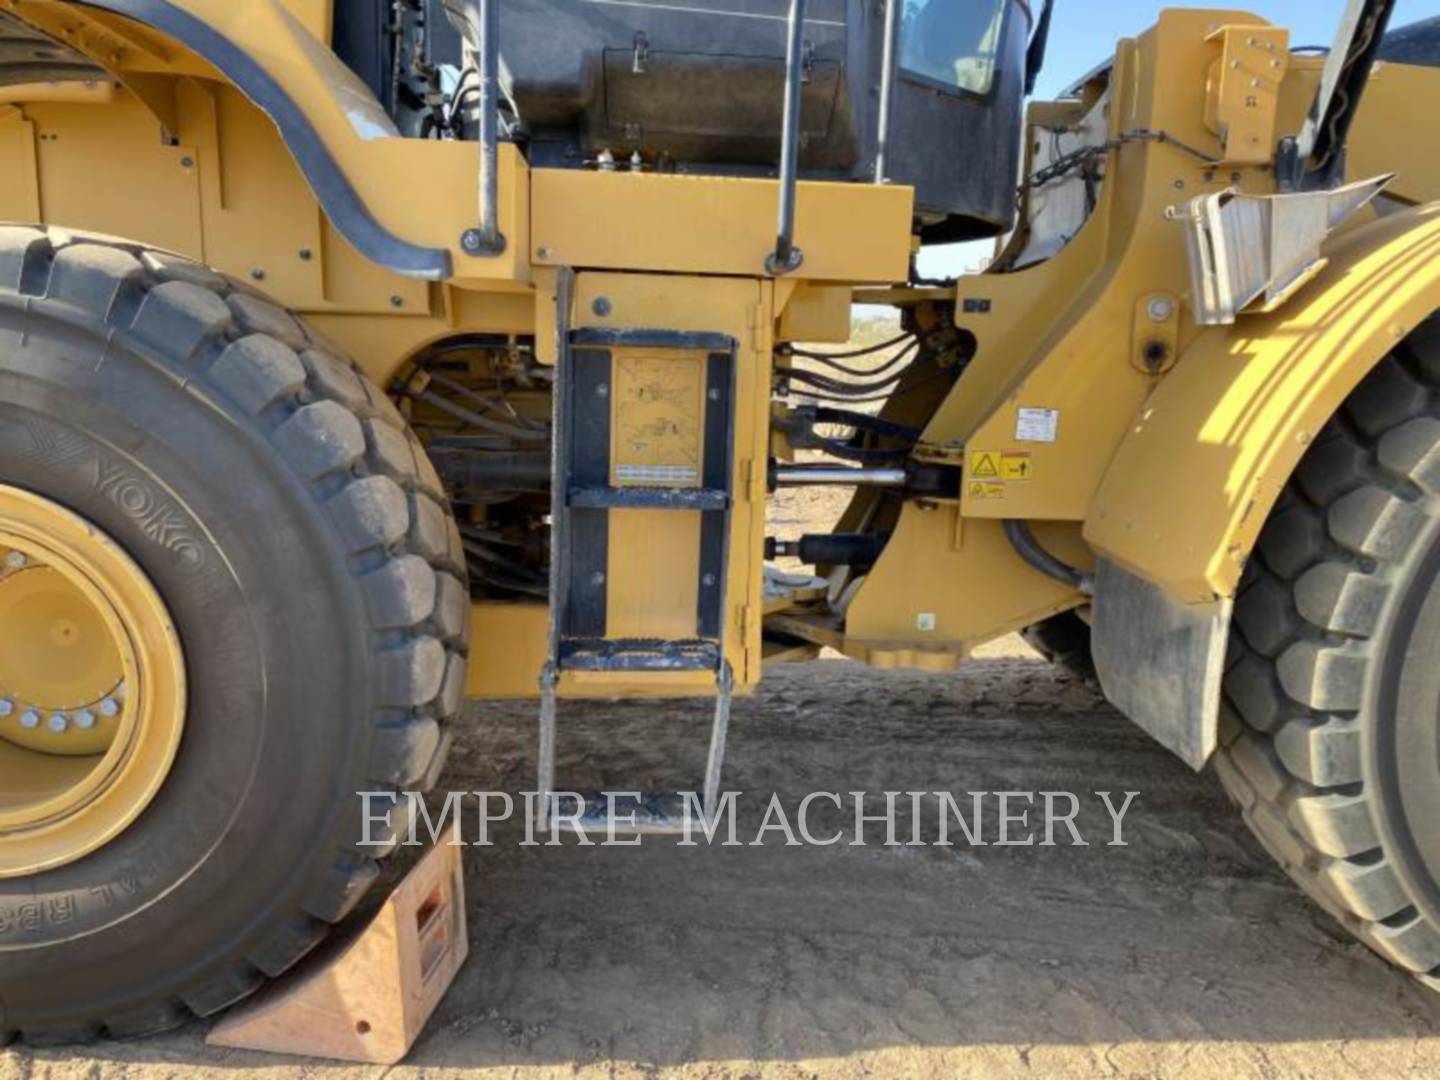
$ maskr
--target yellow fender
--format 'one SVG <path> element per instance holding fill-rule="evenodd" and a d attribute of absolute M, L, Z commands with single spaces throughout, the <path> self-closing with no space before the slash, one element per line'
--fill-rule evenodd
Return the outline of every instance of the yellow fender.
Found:
<path fill-rule="evenodd" d="M 478 219 L 479 164 L 476 149 L 459 143 L 404 141 L 369 89 L 328 48 L 328 14 L 313 0 L 87 0 L 86 4 L 21 4 L 16 0 L 0 0 L 0 12 L 16 16 L 78 48 L 84 48 L 83 19 L 120 16 L 145 26 L 181 48 L 159 60 L 145 57 L 141 73 L 146 80 L 218 72 L 263 111 L 275 124 L 323 209 L 356 250 L 377 265 L 416 279 L 484 278 L 523 279 L 529 269 L 520 263 L 528 246 L 525 166 L 512 146 L 501 147 L 500 215 L 502 229 L 514 242 L 504 257 L 485 259 L 466 256 L 459 239 Z M 425 177 L 426 195 L 420 199 L 392 178 L 406 174 Z M 87 50 L 98 64 L 114 69 L 132 61 L 125 50 L 102 56 Z"/>
<path fill-rule="evenodd" d="M 1143 406 L 1133 428 L 1120 447 L 1091 506 L 1083 535 L 1100 556 L 1155 584 L 1182 603 L 1202 603 L 1233 596 L 1262 527 L 1309 444 L 1364 377 L 1417 326 L 1440 307 L 1440 207 L 1439 203 L 1382 218 L 1336 239 L 1325 252 L 1329 265 L 1303 290 L 1277 313 L 1242 317 L 1238 325 L 1205 332 Z"/>
<path fill-rule="evenodd" d="M 1282 308 L 1268 315 L 1242 316 L 1237 325 L 1204 331 L 1144 405 L 1110 465 L 1090 509 L 1083 536 L 1098 555 L 1093 622 L 1095 663 L 1107 695 L 1137 723 L 1198 770 L 1216 747 L 1220 692 L 1233 597 L 1262 528 L 1310 443 L 1366 375 L 1440 305 L 1440 207 L 1438 203 L 1383 218 L 1352 230 L 1328 245 L 1324 270 Z"/>

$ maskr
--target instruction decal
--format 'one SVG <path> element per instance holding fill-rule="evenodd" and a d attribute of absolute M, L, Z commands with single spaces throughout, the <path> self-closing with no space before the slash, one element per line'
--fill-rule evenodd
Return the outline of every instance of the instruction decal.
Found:
<path fill-rule="evenodd" d="M 1018 411 L 1016 429 L 1016 442 L 1053 443 L 1057 441 L 1060 410 L 1037 408 L 1020 408 Z"/>
<path fill-rule="evenodd" d="M 968 485 L 968 491 L 972 500 L 1001 500 L 1005 498 L 1006 492 L 1006 484 L 997 482 L 973 481 Z"/>
<path fill-rule="evenodd" d="M 1001 475 L 1004 480 L 1026 481 L 1032 479 L 1034 470 L 1032 453 L 1006 453 L 1001 456 Z"/>

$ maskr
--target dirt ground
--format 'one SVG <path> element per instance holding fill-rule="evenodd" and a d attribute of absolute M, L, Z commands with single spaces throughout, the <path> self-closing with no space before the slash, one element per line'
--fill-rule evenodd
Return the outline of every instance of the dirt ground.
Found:
<path fill-rule="evenodd" d="M 727 787 L 743 791 L 739 836 L 751 839 L 773 791 L 793 808 L 808 791 L 1140 791 L 1126 821 L 1127 848 L 1107 847 L 1109 817 L 1088 800 L 1077 823 L 1092 847 L 786 847 L 684 848 L 654 837 L 638 848 L 517 847 L 518 829 L 502 828 L 493 847 L 468 852 L 472 958 L 400 1076 L 610 1077 L 1011 1076 L 1440 1076 L 1440 1000 L 1373 959 L 1306 901 L 1254 846 L 1210 776 L 1194 777 L 1085 688 L 1007 646 L 955 677 L 873 672 L 839 661 L 778 671 L 759 696 L 736 705 Z M 560 780 L 574 786 L 692 787 L 701 770 L 709 710 L 698 703 L 571 706 L 561 718 Z M 269 1077 L 361 1077 L 383 1072 L 205 1048 L 199 1022 L 172 1035 L 132 1044 L 0 1053 L 0 1076 L 220 1079 L 241 1071 Z M 532 706 L 476 704 L 443 785 L 446 789 L 526 790 L 534 773 Z M 846 825 L 831 811 L 812 822 L 820 837 Z"/>

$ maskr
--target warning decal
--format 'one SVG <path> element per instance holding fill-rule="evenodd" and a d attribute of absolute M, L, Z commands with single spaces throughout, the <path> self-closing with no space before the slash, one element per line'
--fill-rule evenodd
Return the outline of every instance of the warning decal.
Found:
<path fill-rule="evenodd" d="M 973 481 L 969 485 L 968 489 L 970 497 L 974 500 L 999 500 L 1005 498 L 1006 488 L 1004 484 L 996 482 Z"/>
<path fill-rule="evenodd" d="M 979 482 L 1022 482 L 1034 479 L 1035 471 L 1034 454 L 1027 452 L 975 451 L 970 454 L 967 480 Z M 987 497 L 979 494 L 972 489 L 972 497 Z"/>
<path fill-rule="evenodd" d="M 972 452 L 970 460 L 969 476 L 975 479 L 1000 479 L 1002 475 L 1002 456 L 996 452 Z"/>

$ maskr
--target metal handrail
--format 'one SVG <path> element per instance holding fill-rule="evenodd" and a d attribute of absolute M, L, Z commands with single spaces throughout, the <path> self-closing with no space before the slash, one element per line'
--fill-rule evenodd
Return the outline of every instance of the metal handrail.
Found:
<path fill-rule="evenodd" d="M 768 273 L 776 277 L 793 272 L 803 266 L 804 254 L 794 243 L 798 174 L 804 54 L 803 39 L 807 0 L 791 0 L 788 22 L 787 59 L 787 77 L 780 170 L 780 193 L 776 249 L 767 257 L 765 265 Z"/>
<path fill-rule="evenodd" d="M 478 78 L 480 86 L 479 115 L 480 166 L 479 177 L 480 225 L 466 231 L 461 238 L 461 247 L 471 256 L 498 256 L 506 250 L 507 242 L 499 227 L 498 159 L 500 90 L 499 81 L 499 49 L 498 0 L 469 0 L 469 17 L 478 39 L 476 43 Z"/>
<path fill-rule="evenodd" d="M 881 80 L 874 183 L 883 184 L 888 180 L 888 158 L 893 106 L 893 96 L 898 64 L 898 35 L 901 0 L 886 0 L 883 59 Z"/>

